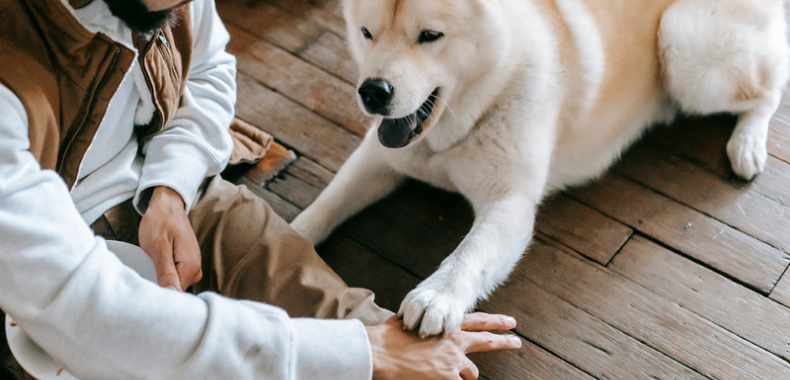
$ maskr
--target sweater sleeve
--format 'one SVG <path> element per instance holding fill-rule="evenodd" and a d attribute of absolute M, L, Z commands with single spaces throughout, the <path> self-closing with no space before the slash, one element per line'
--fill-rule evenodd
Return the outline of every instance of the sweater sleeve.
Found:
<path fill-rule="evenodd" d="M 0 307 L 43 349 L 81 379 L 310 379 L 370 379 L 372 359 L 365 330 L 359 321 L 325 321 L 306 319 L 292 319 L 281 309 L 264 304 L 226 299 L 211 292 L 196 296 L 158 287 L 122 264 L 101 239 L 94 236 L 77 211 L 62 180 L 52 171 L 42 170 L 29 150 L 27 120 L 23 106 L 12 92 L 0 84 L 0 255 Z"/>
<path fill-rule="evenodd" d="M 217 13 L 213 0 L 199 0 L 191 3 L 192 13 L 193 47 L 191 65 L 184 91 L 185 105 L 178 109 L 173 118 L 163 130 L 146 143 L 142 150 L 145 156 L 141 177 L 134 203 L 141 214 L 146 210 L 151 187 L 168 186 L 179 193 L 189 209 L 194 199 L 199 186 L 205 178 L 219 173 L 228 162 L 233 146 L 228 130 L 233 119 L 236 96 L 236 62 L 234 57 L 224 50 L 230 38 Z"/>

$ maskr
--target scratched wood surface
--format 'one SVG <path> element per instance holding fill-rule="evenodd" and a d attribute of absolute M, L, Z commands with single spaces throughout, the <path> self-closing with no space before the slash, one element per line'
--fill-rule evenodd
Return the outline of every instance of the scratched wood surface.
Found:
<path fill-rule="evenodd" d="M 750 184 L 735 179 L 725 155 L 725 145 L 736 119 L 728 114 L 702 118 L 684 117 L 672 125 L 656 127 L 598 182 L 554 196 L 541 206 L 533 245 L 506 284 L 478 306 L 480 310 L 514 315 L 521 324 L 511 332 L 524 339 L 521 351 L 473 355 L 484 379 L 513 379 L 790 379 L 790 275 L 787 271 L 790 245 L 790 96 L 785 94 L 781 108 L 771 122 L 767 170 Z M 345 47 L 340 0 L 218 0 L 218 7 L 231 35 L 230 51 L 238 57 L 239 117 L 269 132 L 299 157 L 291 166 L 265 185 L 251 176 L 238 179 L 270 203 L 288 221 L 316 198 L 361 140 L 369 124 L 354 102 L 356 70 Z M 472 209 L 460 195 L 439 191 L 417 182 L 407 182 L 399 191 L 343 224 L 318 251 L 349 284 L 375 290 L 379 304 L 395 310 L 407 292 L 431 273 L 468 232 L 473 219 Z"/>

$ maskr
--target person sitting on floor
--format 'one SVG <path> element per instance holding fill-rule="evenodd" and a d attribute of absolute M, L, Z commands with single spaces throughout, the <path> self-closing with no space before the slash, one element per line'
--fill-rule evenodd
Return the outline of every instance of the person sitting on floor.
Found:
<path fill-rule="evenodd" d="M 235 97 L 235 58 L 224 50 L 229 38 L 210 0 L 18 0 L 0 4 L 0 200 L 0 307 L 43 349 L 81 379 L 440 379 L 477 378 L 478 372 L 465 353 L 518 347 L 521 340 L 485 331 L 515 327 L 513 318 L 478 313 L 467 315 L 463 331 L 423 340 L 403 330 L 391 312 L 376 306 L 371 291 L 348 287 L 317 255 L 311 244 L 296 233 L 259 198 L 217 176 L 227 163 L 234 145 L 227 129 L 233 120 Z M 154 260 L 158 285 L 145 281 L 108 251 L 104 238 L 137 244 Z M 23 379 L 28 376 L 14 361 L 3 338 L 0 345 L 4 367 Z"/>

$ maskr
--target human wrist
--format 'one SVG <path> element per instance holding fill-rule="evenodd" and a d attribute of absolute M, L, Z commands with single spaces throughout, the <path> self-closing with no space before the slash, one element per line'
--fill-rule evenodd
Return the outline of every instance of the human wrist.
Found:
<path fill-rule="evenodd" d="M 149 207 L 164 207 L 176 209 L 185 209 L 185 203 L 182 196 L 178 192 L 171 188 L 166 186 L 157 186 L 153 188 L 149 202 Z"/>
<path fill-rule="evenodd" d="M 372 375 L 373 379 L 377 379 L 381 378 L 381 375 L 386 372 L 386 362 L 383 358 L 384 350 L 384 330 L 387 325 L 376 325 L 374 326 L 367 326 L 365 327 L 370 345 L 371 350 L 372 368 Z"/>

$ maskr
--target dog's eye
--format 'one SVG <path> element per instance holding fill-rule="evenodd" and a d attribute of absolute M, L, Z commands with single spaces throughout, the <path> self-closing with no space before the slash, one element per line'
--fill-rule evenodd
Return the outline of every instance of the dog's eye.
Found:
<path fill-rule="evenodd" d="M 420 44 L 433 42 L 443 37 L 444 33 L 426 29 L 421 32 L 418 39 L 418 43 Z"/>
<path fill-rule="evenodd" d="M 365 27 L 362 27 L 361 30 L 362 34 L 366 39 L 371 40 L 373 39 L 373 37 L 369 30 Z"/>

